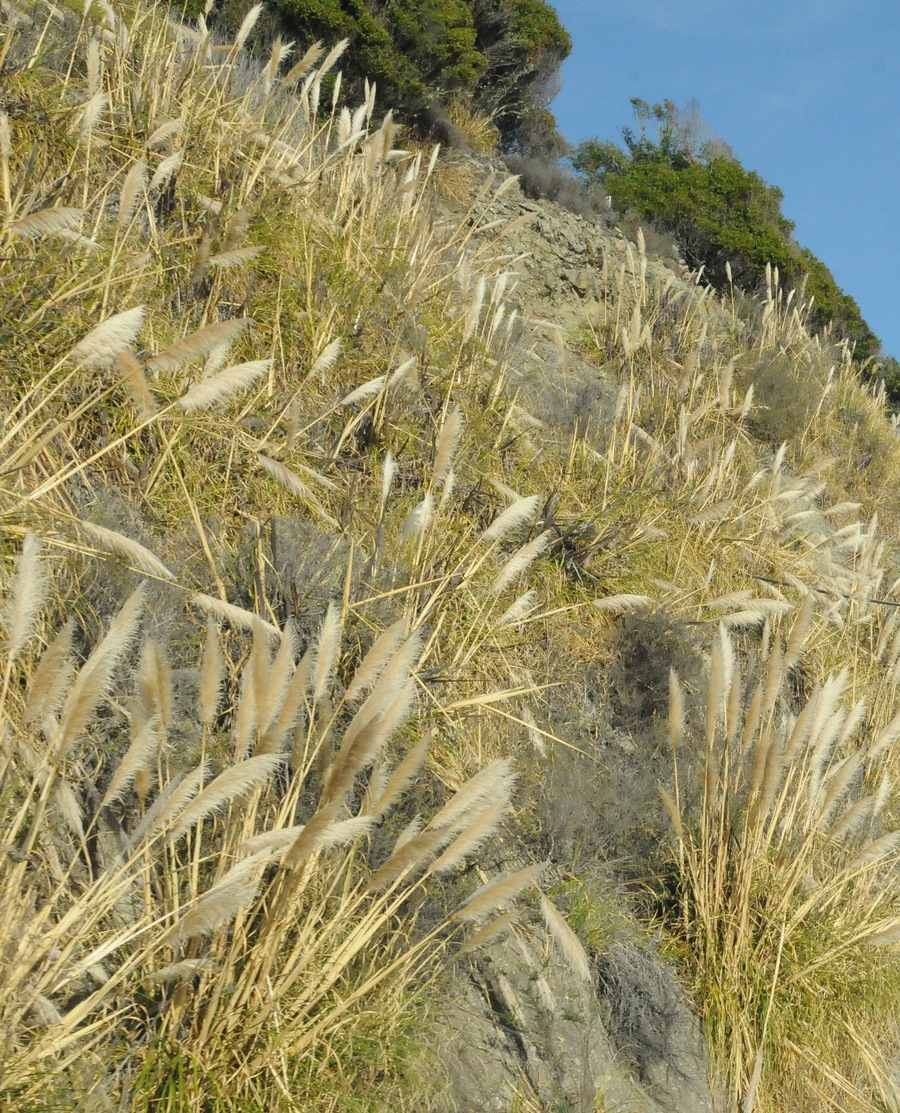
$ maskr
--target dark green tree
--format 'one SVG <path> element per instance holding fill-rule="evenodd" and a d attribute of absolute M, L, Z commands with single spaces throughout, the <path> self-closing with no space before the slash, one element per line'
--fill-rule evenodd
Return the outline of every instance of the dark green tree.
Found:
<path fill-rule="evenodd" d="M 571 40 L 552 5 L 544 0 L 270 0 L 269 30 L 306 46 L 317 39 L 329 46 L 346 37 L 351 45 L 340 66 L 351 89 L 367 78 L 376 82 L 381 103 L 398 111 L 408 121 L 417 121 L 426 129 L 440 126 L 448 103 L 455 98 L 494 115 L 505 149 L 557 155 L 567 148 L 547 107 L 557 89 L 560 66 L 571 50 Z M 238 25 L 250 0 L 225 0 L 219 14 L 229 31 Z M 196 14 L 203 0 L 187 0 L 187 14 Z"/>

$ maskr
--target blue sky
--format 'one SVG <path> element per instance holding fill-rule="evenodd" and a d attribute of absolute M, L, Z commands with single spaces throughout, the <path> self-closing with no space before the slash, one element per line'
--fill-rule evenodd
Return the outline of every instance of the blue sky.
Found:
<path fill-rule="evenodd" d="M 682 105 L 695 98 L 712 132 L 726 141 L 744 165 L 784 191 L 783 212 L 796 223 L 795 236 L 830 268 L 840 286 L 858 301 L 863 315 L 883 342 L 885 351 L 900 357 L 900 3 L 896 0 L 559 0 L 555 5 L 574 42 L 573 54 L 563 67 L 563 88 L 552 106 L 562 132 L 572 143 L 591 136 L 618 139 L 620 126 L 632 122 L 631 96 L 655 102 L 668 98 Z"/>

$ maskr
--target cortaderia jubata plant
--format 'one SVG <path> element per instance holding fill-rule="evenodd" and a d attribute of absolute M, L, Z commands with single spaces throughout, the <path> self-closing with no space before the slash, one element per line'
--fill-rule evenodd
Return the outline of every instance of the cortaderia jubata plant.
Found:
<path fill-rule="evenodd" d="M 479 931 L 538 876 L 533 866 L 463 889 L 445 912 L 438 907 L 416 928 L 430 883 L 457 874 L 504 819 L 514 781 L 509 761 L 496 761 L 475 774 L 428 818 L 416 817 L 398 828 L 390 818 L 422 772 L 430 734 L 417 709 L 415 670 L 422 651 L 422 635 L 401 620 L 381 633 L 349 679 L 340 680 L 342 610 L 332 604 L 305 651 L 291 621 L 281 630 L 232 605 L 225 618 L 250 632 L 252 644 L 240 670 L 229 666 L 216 618 L 208 614 L 202 662 L 193 679 L 192 707 L 182 709 L 166 651 L 141 633 L 146 590 L 138 586 L 82 660 L 71 622 L 54 631 L 47 624 L 48 572 L 36 536 L 28 534 L 5 597 L 0 704 L 0 955 L 0 1102 L 20 1108 L 55 1108 L 89 1100 L 98 1108 L 158 1100 L 153 1108 L 192 1109 L 215 1097 L 217 1108 L 304 1108 L 377 1001 L 386 1024 L 385 999 L 400 999 L 471 926 Z M 200 610 L 220 612 L 217 600 L 196 597 Z"/>
<path fill-rule="evenodd" d="M 701 748 L 686 732 L 686 693 L 674 672 L 670 684 L 669 733 L 676 760 L 675 795 L 662 791 L 676 837 L 676 874 L 680 897 L 667 925 L 680 946 L 704 1012 L 707 1036 L 735 1108 L 760 1113 L 791 1108 L 866 1110 L 887 1107 L 894 1091 L 891 1064 L 899 1049 L 886 1022 L 877 1041 L 863 1018 L 891 1014 L 900 984 L 900 965 L 894 945 L 900 937 L 900 831 L 891 808 L 891 754 L 900 735 L 900 711 L 878 730 L 869 730 L 866 700 L 852 700 L 849 669 L 827 676 L 798 703 L 791 689 L 817 606 L 809 592 L 784 641 L 767 627 L 760 651 L 744 668 L 730 633 L 723 626 L 713 645 Z"/>

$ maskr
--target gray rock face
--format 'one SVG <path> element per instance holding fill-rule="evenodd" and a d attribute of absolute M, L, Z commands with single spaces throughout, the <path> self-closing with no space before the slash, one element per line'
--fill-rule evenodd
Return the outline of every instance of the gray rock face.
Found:
<path fill-rule="evenodd" d="M 473 961 L 460 961 L 451 981 L 439 1027 L 439 1044 L 449 1084 L 434 1110 L 443 1113 L 713 1113 L 707 1062 L 699 1027 L 670 968 L 646 945 L 616 944 L 592 958 L 589 982 L 563 960 L 544 927 L 529 926 L 504 934 L 483 947 Z M 505 297 L 522 322 L 515 364 L 517 396 L 526 428 L 577 429 L 580 422 L 602 420 L 614 408 L 617 389 L 612 376 L 569 343 L 596 316 L 614 275 L 623 268 L 632 280 L 668 283 L 675 296 L 697 296 L 688 276 L 641 257 L 620 232 L 601 221 L 588 221 L 549 202 L 527 200 L 513 187 L 494 200 L 473 241 L 478 251 L 508 258 L 511 276 Z M 447 210 L 446 217 L 457 222 L 461 213 Z M 497 168 L 485 162 L 484 175 Z"/>
<path fill-rule="evenodd" d="M 449 1087 L 440 1109 L 457 1113 L 506 1113 L 515 1108 L 581 1113 L 709 1113 L 713 1108 L 706 1077 L 706 1061 L 696 1023 L 669 971 L 648 953 L 617 947 L 598 964 L 591 984 L 560 960 L 542 928 L 505 936 L 486 947 L 469 969 L 456 972 L 439 1032 Z"/>

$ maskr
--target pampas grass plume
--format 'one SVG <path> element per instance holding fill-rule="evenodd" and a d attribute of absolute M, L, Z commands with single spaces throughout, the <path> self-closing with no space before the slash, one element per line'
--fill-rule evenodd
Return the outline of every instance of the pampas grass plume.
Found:
<path fill-rule="evenodd" d="M 519 576 L 527 570 L 536 559 L 541 556 L 548 546 L 553 536 L 551 531 L 545 531 L 537 537 L 520 548 L 501 569 L 490 588 L 491 594 L 500 595 Z"/>
<path fill-rule="evenodd" d="M 495 833 L 508 806 L 508 799 L 502 797 L 497 802 L 489 806 L 479 815 L 473 818 L 471 823 L 431 865 L 426 872 L 441 876 L 448 874 L 462 864 L 478 850 L 485 841 Z"/>
<path fill-rule="evenodd" d="M 296 82 L 306 75 L 315 65 L 324 52 L 324 45 L 320 40 L 310 46 L 305 53 L 284 76 L 283 83 L 287 85 Z"/>
<path fill-rule="evenodd" d="M 89 367 L 106 367 L 125 349 L 129 348 L 140 331 L 147 311 L 143 305 L 111 315 L 84 336 L 68 355 L 68 359 Z"/>
<path fill-rule="evenodd" d="M 57 713 L 74 674 L 71 662 L 73 645 L 74 623 L 70 618 L 55 635 L 39 661 L 30 686 L 24 713 L 24 722 L 31 724 Z"/>
<path fill-rule="evenodd" d="M 278 754 L 265 754 L 251 757 L 228 768 L 211 782 L 191 803 L 181 814 L 172 832 L 172 838 L 177 839 L 200 821 L 219 809 L 228 802 L 247 793 L 258 785 L 265 783 L 283 761 L 283 756 Z"/>
<path fill-rule="evenodd" d="M 586 986 L 593 985 L 593 977 L 589 958 L 582 944 L 564 917 L 547 897 L 541 894 L 540 899 L 540 906 L 543 919 L 566 965 L 575 971 Z"/>
<path fill-rule="evenodd" d="M 70 207 L 54 207 L 32 213 L 11 224 L 8 229 L 8 234 L 15 238 L 36 239 L 42 236 L 74 229 L 84 216 L 84 210 Z"/>
<path fill-rule="evenodd" d="M 236 393 L 249 387 L 262 375 L 266 373 L 271 365 L 271 360 L 267 359 L 248 362 L 230 367 L 214 376 L 201 381 L 187 391 L 178 401 L 178 405 L 184 412 L 196 412 L 227 401 Z"/>
<path fill-rule="evenodd" d="M 118 353 L 116 360 L 124 383 L 142 420 L 149 420 L 157 411 L 156 401 L 149 387 L 141 365 L 130 350 L 124 349 Z"/>
<path fill-rule="evenodd" d="M 270 636 L 280 637 L 281 633 L 276 626 L 260 618 L 252 612 L 203 593 L 197 592 L 191 594 L 190 599 L 193 603 L 206 613 L 222 620 L 237 628 L 253 632 L 255 622 L 260 623 Z"/>
<path fill-rule="evenodd" d="M 329 343 L 322 351 L 313 364 L 310 371 L 310 375 L 319 375 L 324 376 L 340 355 L 342 344 L 342 340 L 338 338 Z"/>
<path fill-rule="evenodd" d="M 159 164 L 151 179 L 149 186 L 149 191 L 152 192 L 164 186 L 179 168 L 183 159 L 183 151 L 177 151 L 162 160 Z"/>
<path fill-rule="evenodd" d="M 317 644 L 316 659 L 313 683 L 313 698 L 317 701 L 327 694 L 333 671 L 340 649 L 341 617 L 339 608 L 332 602 L 329 606 L 321 627 Z"/>
<path fill-rule="evenodd" d="M 135 540 L 110 529 L 81 520 L 78 520 L 78 529 L 104 550 L 120 556 L 137 569 L 151 576 L 170 581 L 174 580 L 174 575 L 152 552 Z"/>
<path fill-rule="evenodd" d="M 263 10 L 264 4 L 258 3 L 249 10 L 241 23 L 234 41 L 233 48 L 236 52 L 242 50 L 248 38 L 256 24 Z"/>
<path fill-rule="evenodd" d="M 475 891 L 455 913 L 455 918 L 464 922 L 476 922 L 496 911 L 498 907 L 509 902 L 525 889 L 537 881 L 545 869 L 545 863 L 537 863 L 508 875 L 490 881 Z"/>
<path fill-rule="evenodd" d="M 119 226 L 126 224 L 131 217 L 140 192 L 144 189 L 147 164 L 143 159 L 139 159 L 131 168 L 125 178 L 120 195 L 117 222 Z"/>
<path fill-rule="evenodd" d="M 15 659 L 31 636 L 37 615 L 47 596 L 47 576 L 41 556 L 41 541 L 33 532 L 27 531 L 17 563 L 16 576 L 9 596 L 5 603 L 6 645 L 10 661 Z"/>
<path fill-rule="evenodd" d="M 506 535 L 533 518 L 539 503 L 539 495 L 533 495 L 519 499 L 497 516 L 488 528 L 482 533 L 481 540 L 490 543 L 496 542 Z"/>

